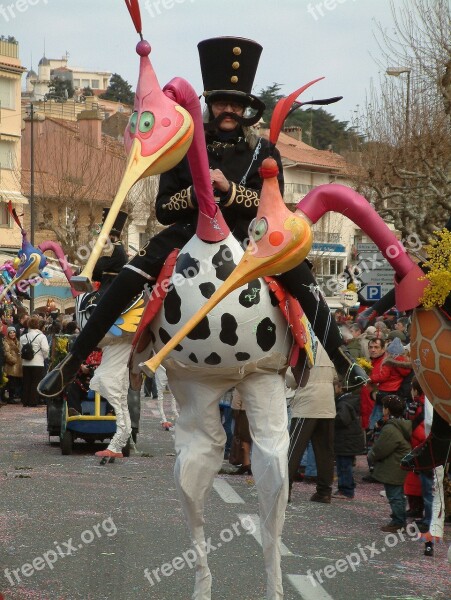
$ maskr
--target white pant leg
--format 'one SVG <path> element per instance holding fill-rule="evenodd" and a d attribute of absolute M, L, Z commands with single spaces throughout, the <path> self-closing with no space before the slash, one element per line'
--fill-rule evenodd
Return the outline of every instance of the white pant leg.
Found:
<path fill-rule="evenodd" d="M 267 579 L 267 600 L 278 600 L 283 598 L 280 546 L 288 495 L 288 458 L 289 439 L 285 393 L 285 383 L 284 374 L 258 372 L 249 374 L 236 386 L 243 400 L 243 405 L 249 421 L 250 433 L 253 441 L 252 450 L 252 469 L 258 494 L 260 513 L 262 541 Z"/>
<path fill-rule="evenodd" d="M 160 418 L 162 423 L 168 421 L 164 411 L 164 392 L 167 385 L 171 396 L 171 412 L 173 417 L 177 419 L 179 415 L 177 408 L 176 400 L 168 384 L 168 377 L 166 371 L 164 367 L 160 365 L 157 369 L 155 376 L 155 380 L 157 389 L 158 397 L 157 404 L 158 410 L 160 414 Z"/>
<path fill-rule="evenodd" d="M 98 392 L 101 396 L 105 397 L 114 409 L 116 416 L 116 432 L 107 448 L 114 452 L 121 452 L 123 447 L 126 445 L 131 433 L 131 424 L 127 401 L 127 397 L 129 382 L 127 364 L 131 348 L 130 343 L 114 343 L 103 348 L 102 362 L 95 372 L 90 384 L 90 388 Z"/>
<path fill-rule="evenodd" d="M 433 493 L 432 514 L 431 525 L 430 523 L 429 533 L 439 539 L 443 539 L 444 533 L 444 522 L 445 518 L 444 501 L 444 488 L 443 484 L 444 476 L 444 466 L 438 466 L 433 469 Z"/>
<path fill-rule="evenodd" d="M 204 508 L 207 497 L 211 490 L 214 479 L 222 464 L 226 435 L 220 419 L 219 399 L 231 385 L 216 377 L 206 377 L 200 381 L 190 372 L 183 373 L 182 377 L 168 368 L 169 381 L 180 407 L 180 414 L 175 431 L 175 447 L 177 456 L 174 471 L 176 484 L 183 509 L 197 555 L 196 566 L 196 579 L 193 600 L 211 600 L 211 576 L 205 555 L 201 556 L 195 547 L 204 548 L 205 543 L 204 524 Z"/>

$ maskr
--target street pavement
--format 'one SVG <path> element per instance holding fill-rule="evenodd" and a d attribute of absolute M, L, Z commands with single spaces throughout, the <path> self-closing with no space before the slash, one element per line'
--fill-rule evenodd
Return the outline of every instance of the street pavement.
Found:
<path fill-rule="evenodd" d="M 0 411 L 0 600 L 190 600 L 195 573 L 191 566 L 190 542 L 173 480 L 174 450 L 174 432 L 162 430 L 154 401 L 146 398 L 142 403 L 141 431 L 138 437 L 138 450 L 143 453 L 102 466 L 94 455 L 96 448 L 80 441 L 71 456 L 62 456 L 56 437 L 49 440 L 46 431 L 45 407 L 3 406 Z M 436 545 L 434 557 L 424 557 L 422 544 L 413 528 L 402 536 L 382 533 L 379 528 L 390 520 L 387 500 L 380 495 L 382 485 L 359 483 L 354 501 L 333 500 L 329 506 L 308 501 L 315 488 L 311 484 L 295 483 L 292 504 L 287 508 L 282 550 L 285 600 L 451 600 L 451 568 L 447 556 L 451 526 L 446 527 L 448 542 Z M 252 476 L 219 475 L 206 508 L 206 535 L 210 537 L 209 564 L 213 573 L 213 600 L 264 600 L 265 578 L 259 535 L 258 502 Z M 365 457 L 359 457 L 356 472 L 357 482 L 366 472 Z"/>

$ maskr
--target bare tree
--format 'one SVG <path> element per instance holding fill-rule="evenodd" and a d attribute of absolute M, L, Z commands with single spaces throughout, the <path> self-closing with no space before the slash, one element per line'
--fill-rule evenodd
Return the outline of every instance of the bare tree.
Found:
<path fill-rule="evenodd" d="M 90 244 L 100 219 L 102 206 L 110 206 L 118 187 L 125 164 L 125 156 L 120 144 L 103 139 L 100 146 L 82 138 L 76 129 L 68 125 L 49 123 L 49 127 L 44 127 L 37 137 L 35 152 L 36 221 L 38 232 L 51 232 L 60 244 L 71 262 L 76 262 L 80 248 Z"/>
<path fill-rule="evenodd" d="M 407 76 L 403 81 L 388 77 L 381 79 L 379 86 L 370 88 L 366 105 L 359 115 L 357 125 L 366 138 L 359 152 L 359 168 L 354 172 L 355 187 L 371 201 L 384 220 L 393 224 L 405 238 L 414 233 L 425 242 L 431 233 L 441 228 L 448 218 L 451 208 L 451 47 L 450 39 L 451 23 L 451 10 L 447 0 L 403 0 L 402 4 L 391 2 L 395 30 L 391 33 L 379 27 L 377 35 L 382 54 L 379 62 L 384 69 L 396 67 Z"/>
<path fill-rule="evenodd" d="M 132 188 L 127 196 L 127 209 L 129 213 L 129 226 L 133 221 L 139 226 L 144 227 L 146 233 L 149 238 L 154 236 L 158 232 L 161 227 L 156 218 L 155 208 L 155 204 L 159 183 L 159 176 L 151 176 L 138 181 Z"/>
<path fill-rule="evenodd" d="M 401 5 L 398 1 L 391 0 L 391 11 L 394 23 L 393 32 L 387 31 L 378 23 L 376 35 L 383 57 L 378 61 L 384 70 L 389 66 L 401 66 L 410 69 L 413 77 L 416 82 L 416 90 L 421 92 L 422 98 L 428 100 L 429 104 L 434 104 L 440 101 L 446 114 L 451 120 L 451 10 L 449 0 L 403 0 Z"/>

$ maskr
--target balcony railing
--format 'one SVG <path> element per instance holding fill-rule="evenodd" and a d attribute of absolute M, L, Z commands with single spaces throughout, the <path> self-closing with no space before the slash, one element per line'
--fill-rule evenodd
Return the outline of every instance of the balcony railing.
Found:
<path fill-rule="evenodd" d="M 314 186 L 312 185 L 296 183 L 285 183 L 284 188 L 284 194 L 287 195 L 289 194 L 301 197 L 305 196 Z"/>
<path fill-rule="evenodd" d="M 314 241 L 320 243 L 333 243 L 337 244 L 341 243 L 341 237 L 339 233 L 335 232 L 331 232 L 317 231 L 313 230 Z"/>
<path fill-rule="evenodd" d="M 19 58 L 19 46 L 17 41 L 12 41 L 12 38 L 6 38 L 2 35 L 0 38 L 0 55 L 3 56 L 13 58 Z"/>

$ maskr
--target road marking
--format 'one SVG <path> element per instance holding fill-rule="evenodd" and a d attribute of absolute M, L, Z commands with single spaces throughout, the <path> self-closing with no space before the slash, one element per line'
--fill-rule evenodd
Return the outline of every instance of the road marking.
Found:
<path fill-rule="evenodd" d="M 228 482 L 223 479 L 215 478 L 213 485 L 213 487 L 218 494 L 224 502 L 234 504 L 244 503 L 244 501 Z"/>
<path fill-rule="evenodd" d="M 302 575 L 286 575 L 291 584 L 301 596 L 305 600 L 334 600 L 322 587 L 319 583 L 313 584 L 310 577 Z"/>
<path fill-rule="evenodd" d="M 244 529 L 249 529 L 249 520 L 252 520 L 254 527 L 254 532 L 251 534 L 262 547 L 262 545 L 260 519 L 257 514 L 239 514 L 238 516 Z M 293 556 L 293 554 L 281 541 L 280 546 L 280 551 L 282 556 Z"/>

